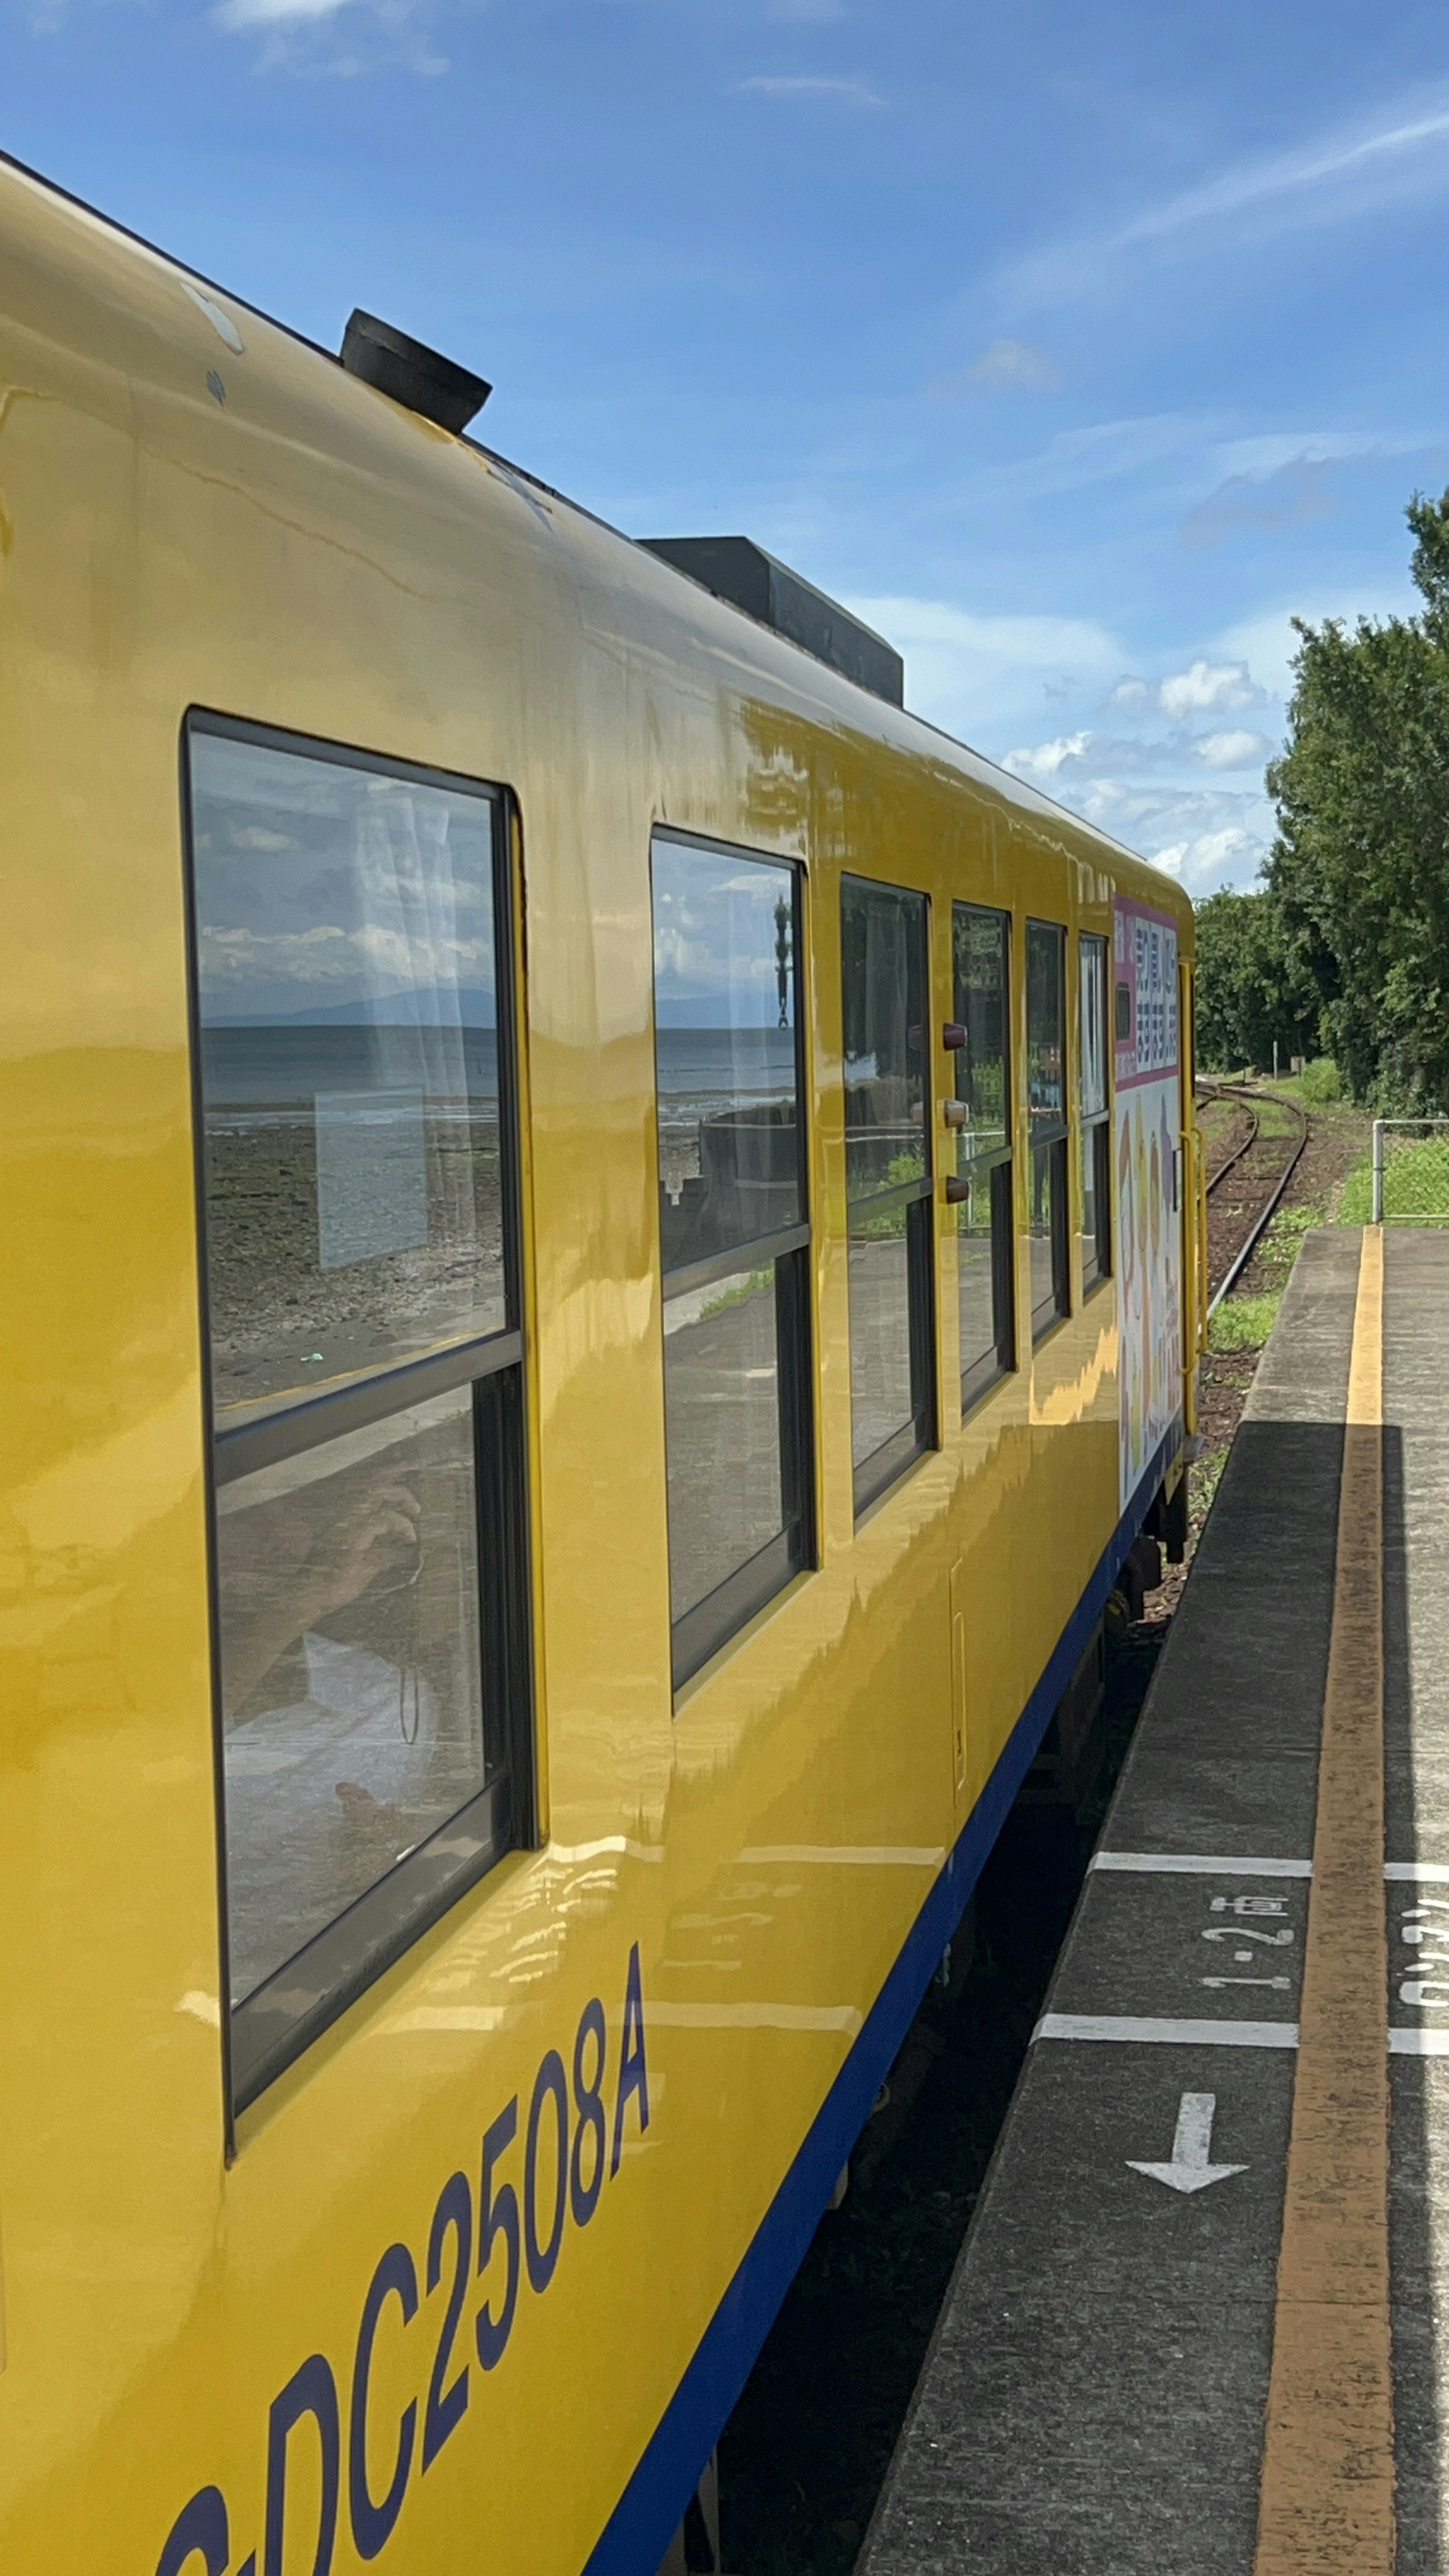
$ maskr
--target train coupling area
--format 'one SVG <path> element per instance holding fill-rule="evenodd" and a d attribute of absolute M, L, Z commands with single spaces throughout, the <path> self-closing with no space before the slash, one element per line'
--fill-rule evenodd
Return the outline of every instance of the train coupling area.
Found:
<path fill-rule="evenodd" d="M 1308 1236 L 1254 1383 L 858 2566 L 861 2576 L 1163 2576 L 1427 2576 L 1449 2564 L 1449 1580 L 1449 1235 L 1368 1229 Z"/>

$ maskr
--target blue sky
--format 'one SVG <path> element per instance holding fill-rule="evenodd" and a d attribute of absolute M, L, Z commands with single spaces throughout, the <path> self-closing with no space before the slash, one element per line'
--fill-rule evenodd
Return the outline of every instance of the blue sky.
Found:
<path fill-rule="evenodd" d="M 0 0 L 0 144 L 204 272 L 333 346 L 353 303 L 381 312 L 495 381 L 479 433 L 635 535 L 744 530 L 871 617 L 906 653 L 908 702 L 1173 869 L 1194 892 L 1251 881 L 1272 829 L 1261 770 L 1282 729 L 1292 615 L 1378 613 L 1409 604 L 1404 499 L 1449 482 L 1449 27 L 1440 8 L 1222 0 L 1209 14 L 1131 0 L 986 8 L 950 0 L 257 0 Z"/>

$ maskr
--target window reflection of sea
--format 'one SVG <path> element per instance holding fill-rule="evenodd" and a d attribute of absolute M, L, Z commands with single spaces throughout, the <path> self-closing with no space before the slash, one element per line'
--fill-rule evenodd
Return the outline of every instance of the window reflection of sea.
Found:
<path fill-rule="evenodd" d="M 699 1131 L 703 1123 L 728 1111 L 793 1096 L 796 1086 L 795 1037 L 791 1029 L 663 1029 L 656 1031 L 656 1053 L 661 1182 L 669 1198 L 677 1203 L 685 1180 L 699 1176 Z"/>
<path fill-rule="evenodd" d="M 498 1093 L 496 1035 L 491 1029 L 350 1024 L 324 1027 L 264 1026 L 205 1030 L 202 1040 L 202 1078 L 209 1128 L 236 1134 L 294 1124 L 311 1116 L 315 1094 L 423 1091 L 432 1117 L 451 1122 L 496 1105 Z"/>

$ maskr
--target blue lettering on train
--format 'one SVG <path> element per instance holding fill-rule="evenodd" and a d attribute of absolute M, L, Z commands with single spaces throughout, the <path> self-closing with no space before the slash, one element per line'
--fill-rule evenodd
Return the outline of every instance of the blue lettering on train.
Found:
<path fill-rule="evenodd" d="M 346 2457 L 337 2374 L 324 2354 L 314 2352 L 296 2369 L 268 2409 L 261 2576 L 282 2576 L 289 2464 L 310 2446 L 303 2485 L 319 2499 L 309 2576 L 330 2576 L 344 2494 L 354 2548 L 365 2563 L 379 2558 L 399 2521 L 413 2477 L 425 2473 L 462 2422 L 470 2403 L 471 2365 L 459 2331 L 470 2282 L 487 2282 L 474 2318 L 473 2345 L 482 2372 L 499 2366 L 514 2327 L 523 2277 L 536 2297 L 556 2278 L 570 2217 L 577 2232 L 592 2220 L 605 2182 L 619 2173 L 630 2105 L 642 2136 L 650 2119 L 641 1969 L 637 1942 L 629 1955 L 611 2134 L 604 2100 L 608 2053 L 606 2016 L 597 1996 L 584 2005 L 568 2065 L 556 2047 L 545 2051 L 534 2080 L 523 2130 L 520 2179 L 504 2174 L 520 2146 L 520 2098 L 515 2094 L 483 2130 L 477 2201 L 464 2171 L 450 2173 L 432 2209 L 425 2256 L 426 2297 L 444 2292 L 420 2431 L 418 2398 L 408 2400 L 393 2437 L 370 2423 L 371 2355 L 384 2312 L 393 2301 L 408 2329 L 423 2305 L 415 2254 L 398 2240 L 379 2257 L 363 2300 L 350 2373 Z M 156 2576 L 230 2576 L 230 2512 L 221 2488 L 209 2483 L 191 2497 L 172 2525 L 157 2561 Z M 374 2494 L 368 2472 L 370 2430 L 372 2457 L 393 2458 L 385 2489 Z M 239 2562 L 234 2576 L 258 2576 L 255 2548 Z"/>

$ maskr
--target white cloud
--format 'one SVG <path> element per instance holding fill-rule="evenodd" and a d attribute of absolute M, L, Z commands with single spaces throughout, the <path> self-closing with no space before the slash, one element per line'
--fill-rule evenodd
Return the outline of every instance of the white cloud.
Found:
<path fill-rule="evenodd" d="M 1198 659 L 1185 671 L 1166 678 L 1157 689 L 1157 702 L 1163 713 L 1176 720 L 1194 713 L 1245 708 L 1262 703 L 1263 691 L 1253 682 L 1246 660 L 1216 666 Z"/>
<path fill-rule="evenodd" d="M 1263 734 L 1239 729 L 1212 733 L 1196 741 L 1193 747 L 1195 757 L 1207 768 L 1215 770 L 1233 770 L 1261 766 L 1272 756 L 1273 746 Z"/>
<path fill-rule="evenodd" d="M 839 100 L 843 103 L 882 109 L 886 103 L 865 81 L 840 76 L 812 75 L 789 76 L 779 75 L 755 75 L 737 85 L 742 92 L 784 97 L 813 97 Z"/>
<path fill-rule="evenodd" d="M 1061 790 L 1063 800 L 1097 827 L 1178 878 L 1194 894 L 1209 892 L 1226 880 L 1245 887 L 1253 883 L 1272 840 L 1273 810 L 1261 792 L 1138 787 L 1119 781 L 1105 780 L 1088 784 L 1079 794 Z"/>
<path fill-rule="evenodd" d="M 1090 779 L 1121 783 L 1125 778 L 1153 773 L 1182 777 L 1200 766 L 1214 771 L 1261 770 L 1275 748 L 1263 733 L 1235 728 L 1199 736 L 1179 729 L 1167 735 L 1123 738 L 1084 729 L 1031 746 L 1015 748 L 1004 754 L 1002 766 L 1053 794 Z"/>
<path fill-rule="evenodd" d="M 1241 161 L 1212 179 L 1149 206 L 1107 235 L 1082 235 L 1048 246 L 1015 267 L 1009 281 L 1017 296 L 1045 301 L 1100 285 L 1112 262 L 1135 251 L 1190 252 L 1228 228 L 1241 240 L 1296 222 L 1325 222 L 1371 211 L 1408 191 L 1427 193 L 1449 186 L 1449 107 L 1442 91 L 1398 109 L 1381 109 L 1376 119 L 1352 129 L 1338 129 L 1287 152 Z"/>
<path fill-rule="evenodd" d="M 1037 615 L 981 615 L 940 602 L 906 596 L 856 597 L 845 603 L 897 646 L 906 660 L 907 701 L 914 711 L 971 743 L 980 743 L 1007 726 L 1019 726 L 1025 710 L 1078 688 L 1099 692 L 1125 659 L 1120 642 L 1105 628 L 1087 620 Z"/>

